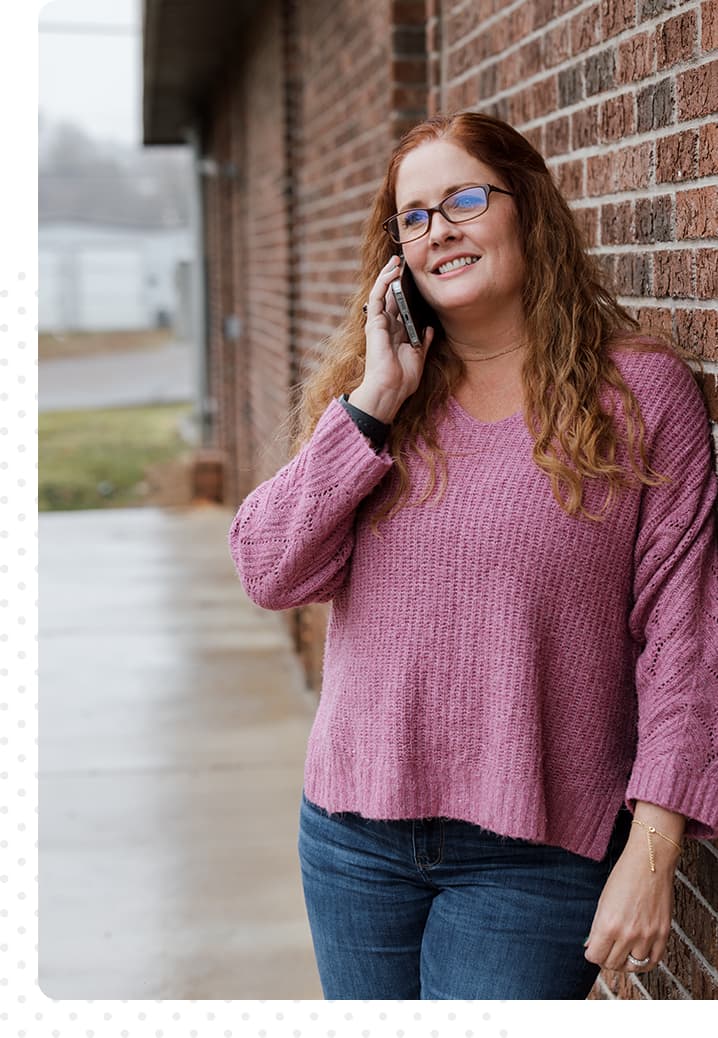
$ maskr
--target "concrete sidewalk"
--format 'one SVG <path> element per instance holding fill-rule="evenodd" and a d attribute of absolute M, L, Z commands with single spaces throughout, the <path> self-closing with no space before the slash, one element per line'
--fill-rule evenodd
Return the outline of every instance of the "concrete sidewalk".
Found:
<path fill-rule="evenodd" d="M 137 509 L 44 514 L 40 517 L 39 980 L 45 994 L 56 999 L 321 999 L 302 896 L 296 842 L 305 745 L 316 703 L 307 691 L 281 617 L 259 609 L 246 599 L 226 548 L 232 513 L 223 507 L 199 506 L 180 511 Z"/>

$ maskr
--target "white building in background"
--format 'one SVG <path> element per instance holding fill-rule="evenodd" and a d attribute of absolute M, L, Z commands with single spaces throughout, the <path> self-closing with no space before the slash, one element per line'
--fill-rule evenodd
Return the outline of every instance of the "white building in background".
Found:
<path fill-rule="evenodd" d="M 192 234 L 189 228 L 170 229 L 120 226 L 59 220 L 41 223 L 39 229 L 39 331 L 44 332 L 138 330 L 173 325 L 179 338 L 186 338 L 191 325 L 186 309 L 188 302 L 186 293 L 187 269 L 192 263 Z"/>

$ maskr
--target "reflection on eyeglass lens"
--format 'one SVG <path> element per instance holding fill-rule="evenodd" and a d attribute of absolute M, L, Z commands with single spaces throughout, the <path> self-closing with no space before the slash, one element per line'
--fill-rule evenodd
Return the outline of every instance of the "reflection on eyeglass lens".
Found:
<path fill-rule="evenodd" d="M 482 213 L 487 207 L 487 194 L 483 187 L 475 187 L 458 191 L 444 199 L 436 208 L 449 220 L 453 222 L 459 222 L 470 219 Z M 426 209 L 412 209 L 399 213 L 395 218 L 395 230 L 403 240 L 419 236 L 425 232 L 429 224 L 431 211 Z"/>

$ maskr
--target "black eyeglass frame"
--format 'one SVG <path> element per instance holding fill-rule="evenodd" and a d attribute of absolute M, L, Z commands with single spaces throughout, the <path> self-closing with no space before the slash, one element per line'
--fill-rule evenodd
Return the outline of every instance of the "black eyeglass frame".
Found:
<path fill-rule="evenodd" d="M 473 184 L 452 192 L 433 207 L 410 207 L 394 214 L 382 223 L 382 227 L 395 243 L 401 245 L 415 241 L 422 237 L 430 231 L 433 214 L 438 211 L 450 223 L 457 224 L 478 218 L 488 210 L 490 196 L 492 192 L 502 193 L 513 197 L 515 193 L 491 184 Z M 443 207 L 448 200 L 463 191 L 468 191 L 478 187 L 486 192 L 486 208 L 479 213 L 458 219 L 450 217 Z M 403 214 L 410 212 L 425 212 L 428 219 L 427 226 L 421 233 L 403 242 L 393 235 L 388 225 Z"/>

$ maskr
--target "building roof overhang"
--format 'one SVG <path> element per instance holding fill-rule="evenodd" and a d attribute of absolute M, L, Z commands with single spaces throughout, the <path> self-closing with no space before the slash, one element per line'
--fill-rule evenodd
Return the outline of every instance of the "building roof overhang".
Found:
<path fill-rule="evenodd" d="M 143 0 L 143 144 L 148 145 L 170 145 L 186 143 L 188 130 L 196 125 L 201 116 L 206 100 L 230 58 L 243 25 L 259 6 L 256 0 Z"/>

